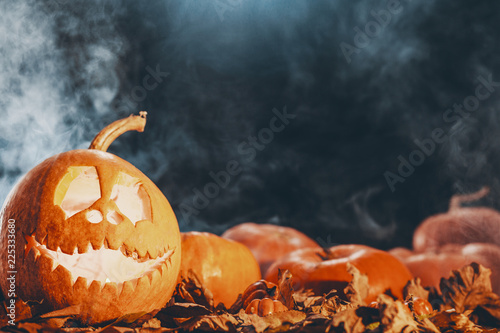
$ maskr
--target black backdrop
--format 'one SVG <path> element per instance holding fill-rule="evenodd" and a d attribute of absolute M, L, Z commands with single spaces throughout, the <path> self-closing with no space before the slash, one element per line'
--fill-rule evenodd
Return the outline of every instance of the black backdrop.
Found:
<path fill-rule="evenodd" d="M 2 200 L 16 179 L 43 159 L 63 150 L 85 147 L 99 129 L 111 121 L 143 109 L 149 112 L 146 133 L 124 135 L 109 150 L 133 163 L 158 184 L 174 208 L 182 230 L 206 230 L 218 233 L 239 222 L 254 221 L 294 226 L 325 244 L 356 242 L 385 248 L 410 244 L 412 231 L 425 217 L 446 210 L 451 194 L 474 191 L 485 185 L 492 186 L 492 193 L 480 203 L 498 208 L 499 123 L 497 106 L 500 98 L 500 2 L 455 0 L 429 1 L 406 0 L 376 1 L 296 1 L 284 0 L 84 1 L 51 0 L 43 2 L 26 1 L 3 3 L 0 48 L 2 59 L 0 110 L 4 117 L 0 127 L 1 190 Z M 286 111 L 290 118 L 284 122 L 271 120 Z"/>

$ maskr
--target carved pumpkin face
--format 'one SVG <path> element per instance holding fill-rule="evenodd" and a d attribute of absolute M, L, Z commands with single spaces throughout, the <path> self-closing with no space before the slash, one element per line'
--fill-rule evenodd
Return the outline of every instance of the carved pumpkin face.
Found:
<path fill-rule="evenodd" d="M 148 312 L 163 307 L 172 295 L 180 268 L 180 235 L 176 218 L 167 200 L 153 182 L 132 165 L 119 157 L 103 151 L 91 149 L 70 151 L 49 158 L 30 171 L 11 192 L 2 211 L 2 251 L 7 248 L 7 235 L 5 226 L 10 218 L 16 221 L 16 268 L 18 272 L 18 293 L 23 301 L 43 301 L 48 311 L 75 305 L 80 306 L 80 318 L 89 323 L 95 323 L 113 319 L 128 313 Z M 6 263 L 2 262 L 3 272 L 9 271 Z M 6 284 L 1 281 L 2 290 L 6 290 Z"/>

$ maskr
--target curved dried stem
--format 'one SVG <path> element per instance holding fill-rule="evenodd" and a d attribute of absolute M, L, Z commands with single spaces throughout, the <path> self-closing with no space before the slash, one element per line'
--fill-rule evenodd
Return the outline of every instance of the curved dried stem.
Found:
<path fill-rule="evenodd" d="M 139 132 L 143 132 L 146 123 L 146 119 L 147 111 L 140 111 L 139 115 L 131 115 L 126 118 L 118 120 L 112 123 L 99 132 L 90 144 L 89 149 L 95 149 L 103 151 L 107 151 L 107 150 L 110 145 L 114 140 L 125 132 L 134 130 Z"/>
<path fill-rule="evenodd" d="M 449 209 L 450 211 L 458 209 L 462 208 L 461 207 L 462 203 L 470 202 L 478 200 L 482 198 L 489 193 L 490 189 L 486 186 L 484 186 L 478 191 L 470 194 L 466 194 L 454 195 L 450 200 Z"/>

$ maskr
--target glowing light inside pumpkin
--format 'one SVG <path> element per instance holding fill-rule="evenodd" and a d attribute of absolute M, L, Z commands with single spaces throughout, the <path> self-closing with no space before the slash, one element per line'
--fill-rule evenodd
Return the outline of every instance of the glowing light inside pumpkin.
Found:
<path fill-rule="evenodd" d="M 135 225 L 138 221 L 145 220 L 151 220 L 151 205 L 149 196 L 144 187 L 138 179 L 120 171 L 116 177 L 116 182 L 112 187 L 109 200 L 113 200 L 119 211 L 111 210 L 106 213 L 98 210 L 91 210 L 86 213 L 87 220 L 91 223 L 99 223 L 106 219 L 109 223 L 116 224 L 123 222 L 125 216 Z M 89 166 L 77 166 L 68 168 L 68 172 L 61 180 L 56 189 L 54 200 L 54 204 L 59 205 L 64 212 L 67 219 L 81 211 L 91 207 L 95 202 L 101 198 L 101 191 L 98 173 L 95 167 Z M 102 214 L 106 214 L 105 218 Z"/>
<path fill-rule="evenodd" d="M 86 253 L 78 254 L 76 248 L 74 254 L 71 255 L 63 253 L 59 248 L 57 251 L 48 250 L 46 246 L 39 243 L 31 235 L 29 242 L 40 254 L 49 256 L 54 261 L 53 266 L 54 270 L 60 264 L 71 273 L 72 277 L 73 283 L 80 277 L 86 278 L 89 285 L 93 280 L 101 281 L 103 285 L 107 282 L 114 282 L 118 284 L 139 278 L 155 271 L 172 256 L 175 250 L 167 250 L 164 255 L 155 259 L 141 260 L 131 257 L 127 257 L 119 250 L 114 250 L 103 247 L 95 251 L 90 245 Z"/>
<path fill-rule="evenodd" d="M 141 220 L 151 220 L 151 209 L 149 196 L 143 186 L 139 182 L 139 180 L 127 174 L 120 172 L 117 182 L 112 189 L 111 196 L 111 200 L 115 201 L 118 208 L 121 213 L 130 219 L 131 223 L 135 223 Z M 108 221 L 111 223 L 116 220 L 117 216 L 112 216 L 111 219 L 108 215 Z M 117 224 L 122 221 L 117 221 Z"/>
<path fill-rule="evenodd" d="M 98 175 L 95 167 L 77 166 L 79 167 L 70 167 L 68 171 L 59 184 L 56 190 L 55 199 L 55 204 L 60 206 L 68 218 L 81 211 L 89 207 L 101 197 L 101 193 Z"/>

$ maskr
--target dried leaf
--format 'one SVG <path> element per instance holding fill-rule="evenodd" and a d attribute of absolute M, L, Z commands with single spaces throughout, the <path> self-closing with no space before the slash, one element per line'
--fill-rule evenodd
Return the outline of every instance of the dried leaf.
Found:
<path fill-rule="evenodd" d="M 292 278 L 292 274 L 287 270 L 283 271 L 279 270 L 278 275 L 278 282 L 279 280 L 278 287 L 279 292 L 278 299 L 289 309 L 296 309 L 297 307 L 294 297 L 294 292 Z"/>
<path fill-rule="evenodd" d="M 419 332 L 438 333 L 440 333 L 441 332 L 433 322 L 428 318 L 423 318 L 425 319 L 417 320 L 418 324 Z"/>
<path fill-rule="evenodd" d="M 246 314 L 243 310 L 238 313 L 238 316 L 243 323 L 242 326 L 252 326 L 252 327 L 256 333 L 260 333 L 269 330 L 280 330 L 284 329 L 288 330 L 292 325 L 302 321 L 306 318 L 306 315 L 302 312 L 294 310 L 291 310 L 283 312 L 274 313 L 267 316 L 262 317 L 255 314 Z"/>
<path fill-rule="evenodd" d="M 194 272 L 193 270 L 189 269 L 187 276 L 181 276 L 181 282 L 177 285 L 173 296 L 178 303 L 182 302 L 189 303 L 194 303 L 202 305 L 212 310 L 214 307 L 213 295 L 211 291 L 203 286 L 200 280 Z"/>
<path fill-rule="evenodd" d="M 352 333 L 358 333 L 365 332 L 366 328 L 365 324 L 363 322 L 363 318 L 359 317 L 356 312 L 356 308 L 352 308 L 339 312 L 335 314 L 327 329 L 330 327 L 335 327 L 343 330 L 341 332 Z"/>
<path fill-rule="evenodd" d="M 181 328 L 188 331 L 198 330 L 209 331 L 216 331 L 231 332 L 235 331 L 235 327 L 240 323 L 238 321 L 233 315 L 226 313 L 218 315 L 212 315 L 197 317 L 192 318 L 184 322 L 180 326 Z"/>
<path fill-rule="evenodd" d="M 353 304 L 346 301 L 337 296 L 335 290 L 326 295 L 322 298 L 322 302 L 319 308 L 319 312 L 316 312 L 326 317 L 332 318 L 337 313 L 349 309 L 353 308 L 354 306 Z"/>
<path fill-rule="evenodd" d="M 28 319 L 32 317 L 32 312 L 30 307 L 24 302 L 20 299 L 17 298 L 14 305 L 15 309 L 14 313 L 15 313 L 14 321 L 17 322 L 23 320 Z M 6 325 L 13 319 L 8 315 L 11 310 L 7 307 L 10 306 L 10 301 L 8 306 L 6 302 L 2 302 L 0 308 L 0 328 Z"/>
<path fill-rule="evenodd" d="M 348 301 L 354 305 L 365 305 L 364 299 L 368 296 L 368 287 L 369 289 L 368 279 L 367 275 L 361 274 L 359 270 L 352 264 L 348 263 L 347 266 L 347 270 L 353 277 L 349 284 L 344 290 L 346 296 Z"/>
<path fill-rule="evenodd" d="M 422 287 L 420 278 L 415 278 L 411 280 L 404 286 L 403 293 L 403 294 L 406 300 L 407 299 L 412 296 L 415 297 L 419 297 L 423 299 L 428 300 L 429 298 L 429 291 Z"/>
<path fill-rule="evenodd" d="M 157 318 L 153 318 L 149 320 L 142 325 L 143 328 L 150 328 L 159 329 L 161 328 L 161 324 L 160 320 L 156 319 Z"/>
<path fill-rule="evenodd" d="M 448 305 L 460 313 L 471 311 L 477 318 L 477 322 L 487 324 L 500 325 L 500 296 L 492 292 L 490 277 L 491 273 L 489 269 L 482 266 L 476 263 L 473 263 L 459 270 L 453 271 L 451 277 L 447 279 L 441 279 L 440 286 L 443 294 L 443 298 Z"/>
<path fill-rule="evenodd" d="M 380 326 L 384 332 L 392 332 L 396 333 L 403 332 L 410 332 L 417 331 L 418 327 L 417 323 L 414 319 L 412 314 L 404 304 L 400 300 L 394 301 L 391 297 L 382 294 L 378 296 L 377 301 L 379 303 L 379 307 L 381 315 Z"/>
<path fill-rule="evenodd" d="M 20 323 L 15 326 L 18 328 L 24 331 L 24 330 L 30 333 L 35 333 L 42 332 L 42 325 L 35 323 Z"/>
<path fill-rule="evenodd" d="M 163 308 L 160 312 L 162 314 L 170 316 L 174 318 L 188 318 L 202 316 L 211 314 L 212 312 L 204 306 L 202 305 L 191 303 L 175 303 L 168 307 Z"/>
<path fill-rule="evenodd" d="M 446 310 L 438 313 L 434 316 L 430 318 L 433 324 L 443 332 L 483 332 L 483 329 L 478 326 L 471 321 L 466 314 L 459 313 L 453 310 Z"/>
<path fill-rule="evenodd" d="M 65 308 L 46 313 L 40 316 L 42 318 L 47 318 L 64 317 L 68 317 L 78 315 L 80 312 L 80 305 L 73 305 L 75 306 L 70 306 Z"/>
<path fill-rule="evenodd" d="M 125 333 L 134 332 L 134 330 L 130 328 L 125 327 L 111 326 L 107 326 L 95 332 L 98 333 Z"/>

